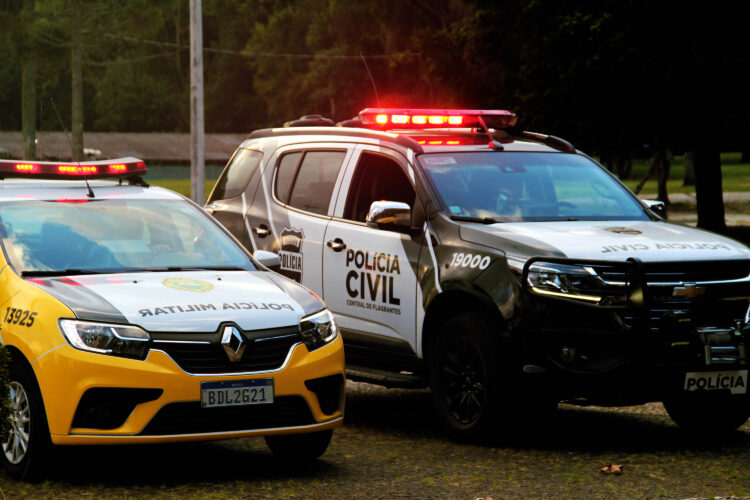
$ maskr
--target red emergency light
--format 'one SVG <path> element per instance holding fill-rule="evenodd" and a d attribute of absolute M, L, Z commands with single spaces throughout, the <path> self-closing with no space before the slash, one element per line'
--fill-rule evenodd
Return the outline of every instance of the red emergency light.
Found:
<path fill-rule="evenodd" d="M 134 158 L 120 158 L 112 160 L 61 163 L 57 162 L 37 162 L 10 160 L 0 160 L 0 178 L 12 178 L 67 179 L 75 178 L 92 179 L 143 176 L 147 171 L 145 163 L 141 160 Z"/>
<path fill-rule="evenodd" d="M 410 135 L 411 138 L 421 145 L 426 146 L 453 146 L 460 145 L 464 146 L 471 145 L 487 145 L 487 139 L 485 135 L 467 134 L 459 136 L 449 136 L 445 137 L 436 135 Z"/>
<path fill-rule="evenodd" d="M 370 128 L 393 130 L 446 128 L 482 128 L 482 120 L 488 128 L 500 129 L 514 126 L 517 120 L 517 115 L 509 111 L 501 110 L 436 109 L 368 108 L 361 111 L 359 115 L 363 127 Z"/>

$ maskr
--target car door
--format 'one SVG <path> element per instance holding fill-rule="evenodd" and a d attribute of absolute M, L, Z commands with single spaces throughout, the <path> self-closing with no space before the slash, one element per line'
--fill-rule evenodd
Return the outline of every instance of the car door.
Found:
<path fill-rule="evenodd" d="M 332 143 L 319 143 L 312 147 L 288 146 L 278 149 L 262 174 L 260 190 L 256 196 L 252 208 L 248 213 L 248 220 L 259 248 L 277 253 L 281 261 L 281 273 L 301 283 L 322 296 L 322 243 L 326 227 L 329 222 L 341 181 L 343 166 L 352 153 L 352 145 Z"/>
<path fill-rule="evenodd" d="M 323 296 L 328 306 L 335 314 L 347 348 L 347 363 L 375 366 L 398 369 L 393 363 L 399 354 L 412 355 L 416 350 L 416 326 L 417 266 L 421 245 L 412 235 L 368 227 L 365 220 L 372 201 L 400 201 L 408 203 L 412 208 L 412 227 L 422 224 L 414 218 L 423 218 L 405 157 L 388 148 L 362 145 L 358 147 L 348 169 L 333 219 L 329 222 L 325 236 L 326 246 L 323 250 Z"/>

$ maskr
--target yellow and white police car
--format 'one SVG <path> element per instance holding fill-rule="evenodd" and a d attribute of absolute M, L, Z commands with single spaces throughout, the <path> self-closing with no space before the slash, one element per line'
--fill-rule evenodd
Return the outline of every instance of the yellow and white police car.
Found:
<path fill-rule="evenodd" d="M 0 450 L 0 459 L 12 475 L 29 477 L 42 472 L 50 445 L 150 443 L 264 436 L 273 453 L 296 460 L 318 458 L 328 446 L 333 429 L 343 421 L 344 356 L 335 321 L 319 297 L 291 280 L 270 271 L 262 264 L 278 265 L 276 256 L 261 253 L 254 258 L 220 225 L 195 204 L 172 191 L 148 186 L 141 177 L 146 171 L 144 163 L 131 157 L 112 161 L 75 164 L 0 161 L 0 340 L 10 353 L 10 431 Z"/>
<path fill-rule="evenodd" d="M 322 295 L 339 324 L 346 351 L 348 377 L 390 386 L 431 385 L 439 418 L 452 433 L 476 437 L 487 431 L 515 432 L 517 421 L 542 415 L 561 401 L 586 404 L 625 405 L 661 400 L 678 424 L 703 430 L 733 429 L 743 424 L 749 416 L 748 361 L 750 342 L 750 248 L 716 234 L 667 222 L 632 193 L 613 175 L 563 139 L 518 129 L 515 114 L 503 110 L 367 109 L 337 128 L 331 121 L 310 115 L 281 128 L 254 131 L 238 149 L 214 188 L 207 208 L 249 248 L 277 252 L 281 258 L 281 272 Z"/>

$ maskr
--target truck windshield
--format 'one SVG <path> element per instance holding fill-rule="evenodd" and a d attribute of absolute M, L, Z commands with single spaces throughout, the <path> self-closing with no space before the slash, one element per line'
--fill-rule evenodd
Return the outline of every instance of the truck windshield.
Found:
<path fill-rule="evenodd" d="M 445 208 L 454 216 L 503 221 L 612 220 L 648 220 L 645 210 L 635 198 L 623 188 L 599 166 L 583 156 L 563 153 L 501 152 L 469 152 L 424 154 L 417 157 L 437 191 Z"/>
<path fill-rule="evenodd" d="M 256 269 L 248 255 L 212 221 L 189 203 L 183 201 L 106 199 L 77 203 L 34 200 L 2 203 L 0 207 L 0 240 L 7 258 L 16 271 L 25 276 L 42 275 L 174 270 L 185 269 Z"/>

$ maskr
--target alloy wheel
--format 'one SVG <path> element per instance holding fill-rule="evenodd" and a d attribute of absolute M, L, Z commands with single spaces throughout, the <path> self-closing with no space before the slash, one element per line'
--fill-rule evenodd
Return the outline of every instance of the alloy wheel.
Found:
<path fill-rule="evenodd" d="M 14 381 L 9 384 L 10 394 L 10 427 L 7 438 L 3 444 L 3 451 L 7 460 L 12 464 L 18 464 L 24 459 L 28 451 L 30 439 L 31 421 L 31 413 L 28 395 L 22 385 L 18 381 Z"/>
<path fill-rule="evenodd" d="M 471 424 L 480 417 L 485 406 L 486 394 L 486 377 L 481 353 L 476 345 L 465 337 L 458 337 L 449 342 L 448 348 L 444 353 L 440 376 L 442 384 L 442 391 L 446 407 L 457 423 L 464 425 Z"/>

